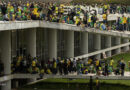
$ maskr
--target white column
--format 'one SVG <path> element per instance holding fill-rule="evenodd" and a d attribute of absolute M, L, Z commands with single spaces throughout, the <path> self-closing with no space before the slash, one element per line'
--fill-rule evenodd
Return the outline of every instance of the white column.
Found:
<path fill-rule="evenodd" d="M 115 45 L 120 45 L 121 43 L 121 38 L 119 37 L 115 37 Z M 121 48 L 119 48 L 115 50 L 115 54 L 119 54 L 121 52 Z"/>
<path fill-rule="evenodd" d="M 30 29 L 25 31 L 26 33 L 26 39 L 27 49 L 27 53 L 31 55 L 32 57 L 36 57 L 36 29 Z"/>
<path fill-rule="evenodd" d="M 1 87 L 1 90 L 11 90 L 11 80 L 7 80 L 9 81 L 3 82 L 4 84 L 5 85 Z"/>
<path fill-rule="evenodd" d="M 15 87 L 18 88 L 19 86 L 19 81 L 15 81 Z"/>
<path fill-rule="evenodd" d="M 123 50 L 124 52 L 129 51 L 129 45 L 124 47 L 123 46 Z M 128 43 L 129 41 L 129 39 L 125 38 L 123 39 L 123 43 Z"/>
<path fill-rule="evenodd" d="M 94 34 L 94 50 L 97 51 L 101 49 L 101 35 L 99 34 Z M 99 59 L 100 61 L 101 57 L 101 54 L 97 54 L 95 57 L 95 59 Z"/>
<path fill-rule="evenodd" d="M 48 35 L 49 33 L 48 38 L 49 38 L 48 41 L 49 39 L 48 44 L 48 48 L 49 54 L 49 58 L 52 58 L 50 59 L 55 58 L 56 60 L 57 56 L 57 30 L 53 29 L 47 31 L 49 32 Z"/>
<path fill-rule="evenodd" d="M 88 52 L 88 32 L 82 32 L 81 35 L 81 49 L 80 47 L 81 51 L 82 56 L 83 54 L 87 54 Z M 86 57 L 85 62 L 87 59 Z"/>
<path fill-rule="evenodd" d="M 11 74 L 11 31 L 2 31 L 1 34 L 1 59 L 4 65 L 4 74 L 6 75 Z M 9 80 L 5 82 L 5 86 L 2 86 L 2 90 L 11 90 L 11 80 Z"/>
<path fill-rule="evenodd" d="M 105 39 L 105 48 L 110 48 L 111 46 L 111 36 L 106 36 Z M 107 51 L 106 54 L 107 57 L 111 57 L 111 51 Z"/>
<path fill-rule="evenodd" d="M 73 59 L 74 55 L 74 31 L 66 31 L 66 42 L 65 46 L 66 52 L 66 57 L 71 58 L 72 57 Z"/>

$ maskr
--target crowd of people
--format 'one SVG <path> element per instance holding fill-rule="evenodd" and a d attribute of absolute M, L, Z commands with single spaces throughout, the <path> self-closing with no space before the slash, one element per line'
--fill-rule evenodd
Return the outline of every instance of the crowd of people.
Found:
<path fill-rule="evenodd" d="M 124 76 L 124 71 L 125 73 L 126 69 L 129 69 L 130 72 L 130 61 L 126 62 L 124 62 L 126 61 L 122 58 L 119 60 L 118 61 L 113 59 L 114 58 L 109 59 L 105 59 L 99 60 L 95 58 L 87 58 L 89 59 L 83 58 L 77 58 L 79 59 L 71 58 L 62 58 L 60 57 L 51 59 L 43 60 L 37 56 L 38 57 L 33 57 L 29 54 L 26 53 L 26 51 L 22 51 L 21 53 L 20 50 L 18 54 L 17 52 L 17 56 L 12 58 L 11 65 L 11 72 L 12 74 L 17 73 L 23 73 L 38 74 L 42 77 L 45 74 L 52 74 L 57 75 L 57 74 L 61 75 L 65 75 L 77 73 L 77 75 L 82 74 L 91 74 L 95 75 L 95 74 L 100 76 L 101 75 L 107 76 L 110 75 L 120 75 Z M 0 76 L 4 75 L 4 65 L 1 61 L 0 64 Z M 126 63 L 127 63 L 129 64 L 127 65 Z"/>
<path fill-rule="evenodd" d="M 130 30 L 130 17 L 127 17 L 123 15 L 117 19 L 117 22 L 112 25 L 112 26 L 108 24 L 107 18 L 110 12 L 111 13 L 119 13 L 123 14 L 125 13 L 129 14 L 130 12 L 130 6 L 124 6 L 126 5 L 120 6 L 106 4 L 104 5 L 99 5 L 98 7 L 101 12 L 103 20 L 103 22 L 99 22 L 99 18 L 97 16 L 97 12 L 95 9 L 93 14 L 90 12 L 94 10 L 85 10 L 81 8 L 81 5 L 77 5 L 73 4 L 73 7 L 75 8 L 71 8 L 67 14 L 63 13 L 66 11 L 64 10 L 66 6 L 63 4 L 52 3 L 34 2 L 24 2 L 18 1 L 20 2 L 1 2 L 0 5 L 0 20 L 3 21 L 12 21 L 19 20 L 17 21 L 26 20 L 45 20 L 47 21 L 61 23 L 74 24 L 78 26 L 96 28 L 98 28 L 102 30 Z M 86 6 L 85 4 L 84 6 Z M 84 18 L 81 18 L 82 17 Z"/>
<path fill-rule="evenodd" d="M 58 57 L 58 59 L 52 58 L 54 59 L 50 59 L 47 61 L 39 60 L 39 58 L 37 57 L 31 57 L 29 54 L 27 57 L 19 56 L 14 58 L 12 62 L 11 67 L 12 73 L 23 73 L 40 74 L 42 77 L 45 74 L 51 74 L 58 75 L 56 74 L 65 75 L 76 73 L 79 75 L 80 74 L 91 74 L 102 75 L 107 76 L 113 74 L 117 75 L 121 75 L 124 76 L 124 73 L 126 66 L 124 59 L 122 58 L 116 62 L 113 58 L 112 58 L 109 60 L 101 60 L 89 58 L 88 60 L 82 59 L 78 59 L 77 61 L 74 57 L 73 59 L 67 58 L 62 58 Z M 115 65 L 115 62 L 116 64 L 116 67 L 112 65 Z M 129 68 L 130 70 L 130 66 L 129 64 Z"/>
<path fill-rule="evenodd" d="M 126 6 L 106 5 L 100 5 L 98 6 L 101 12 L 103 20 L 104 21 L 100 22 L 98 17 L 97 16 L 97 12 L 95 9 L 93 14 L 92 12 L 88 10 L 83 10 L 80 5 L 72 5 L 75 7 L 66 14 L 64 14 L 64 8 L 65 8 L 64 4 L 51 3 L 35 2 L 24 2 L 18 1 L 20 2 L 0 2 L 0 21 L 14 21 L 19 20 L 17 21 L 28 20 L 45 20 L 47 21 L 61 23 L 74 24 L 78 26 L 95 28 L 99 28 L 102 30 L 121 30 L 119 31 L 126 30 L 130 30 L 130 17 L 125 17 L 127 16 L 123 15 L 125 13 L 130 14 L 130 6 Z M 38 57 L 31 57 L 30 55 L 26 56 L 21 56 L 17 55 L 19 56 L 14 57 L 12 61 L 11 67 L 12 73 L 30 73 L 34 74 L 38 73 L 42 75 L 45 73 L 50 74 L 56 74 L 58 73 L 62 75 L 67 75 L 68 73 L 72 73 L 77 72 L 77 74 L 82 74 L 95 73 L 99 75 L 103 74 L 104 75 L 108 75 L 112 73 L 113 71 L 116 75 L 119 74 L 124 75 L 125 66 L 126 66 L 123 59 L 119 60 L 117 64 L 117 69 L 113 68 L 113 66 L 114 60 L 112 59 L 108 61 L 104 61 L 96 59 L 93 59 L 89 58 L 86 63 L 82 62 L 85 60 L 81 59 L 76 60 L 74 59 L 72 60 L 68 58 L 61 58 L 50 60 L 46 62 L 45 62 L 41 60 L 40 61 Z M 110 13 L 113 14 L 118 13 L 122 14 L 122 17 L 118 17 L 116 22 L 111 26 L 108 23 L 108 22 L 107 18 Z M 2 63 L 0 62 L 1 69 L 2 67 Z M 83 16 L 83 18 L 80 17 Z"/>

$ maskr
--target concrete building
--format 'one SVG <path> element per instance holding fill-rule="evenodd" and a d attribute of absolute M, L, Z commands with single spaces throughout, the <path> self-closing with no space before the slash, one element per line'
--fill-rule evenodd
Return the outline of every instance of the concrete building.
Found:
<path fill-rule="evenodd" d="M 25 55 L 29 54 L 34 57 L 38 56 L 39 58 L 40 56 L 40 60 L 44 60 L 46 61 L 49 57 L 52 61 L 53 58 L 62 57 L 75 58 L 73 57 L 80 58 L 89 58 L 90 56 L 94 56 L 95 58 L 101 60 L 99 59 L 103 58 L 102 53 L 105 52 L 107 57 L 110 57 L 111 55 L 118 54 L 122 51 L 126 52 L 127 51 L 129 50 L 129 46 L 130 44 L 129 40 L 130 36 L 130 33 L 121 32 L 105 31 L 96 30 L 96 29 L 78 27 L 74 25 L 63 24 L 50 22 L 36 21 L 19 21 L 17 22 L 6 22 L 0 23 L 0 43 L 1 41 L 0 48 L 0 59 L 1 61 L 4 65 L 4 74 L 7 75 L 11 75 L 11 60 L 12 60 L 14 56 L 21 55 Z M 5 85 L 1 86 L 1 90 L 11 90 L 11 81 L 14 77 L 12 76 L 10 77 L 4 77 L 0 78 L 0 82 L 2 82 L 6 83 Z M 114 50 L 114 53 L 111 52 Z M 123 48 L 122 50 L 120 49 Z"/>

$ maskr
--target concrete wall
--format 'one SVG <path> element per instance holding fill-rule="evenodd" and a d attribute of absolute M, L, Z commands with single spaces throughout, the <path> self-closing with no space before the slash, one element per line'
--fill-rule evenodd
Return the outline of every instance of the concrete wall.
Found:
<path fill-rule="evenodd" d="M 67 30 L 80 31 L 84 31 L 82 32 L 86 31 L 90 33 L 93 33 L 106 35 L 117 36 L 126 38 L 130 38 L 130 33 L 118 32 L 114 32 L 114 33 L 111 31 L 107 32 L 109 31 L 103 31 L 95 29 L 89 28 L 84 28 L 75 26 L 77 25 L 73 25 L 58 23 L 51 22 L 39 21 L 18 21 L 14 22 L 4 22 L 0 23 L 0 31 L 11 30 L 16 30 L 16 29 L 18 30 L 32 28 L 38 28 L 36 27 L 45 28 L 56 29 L 63 30 Z"/>

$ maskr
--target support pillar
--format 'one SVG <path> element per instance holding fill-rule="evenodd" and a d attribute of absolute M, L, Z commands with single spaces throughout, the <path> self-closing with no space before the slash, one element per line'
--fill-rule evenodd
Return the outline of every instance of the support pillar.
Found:
<path fill-rule="evenodd" d="M 1 41 L 1 50 L 2 54 L 1 52 L 1 58 L 2 62 L 4 65 L 4 75 L 7 75 L 11 74 L 11 31 L 2 31 L 1 34 L 1 38 L 2 36 Z M 9 81 L 4 82 L 5 84 L 6 85 L 2 86 L 2 89 L 0 90 L 11 90 L 11 80 L 7 80 Z"/>
<path fill-rule="evenodd" d="M 96 51 L 101 50 L 101 35 L 99 34 L 94 34 L 94 50 Z M 97 54 L 95 57 L 95 59 L 96 59 L 100 60 L 101 58 L 101 54 Z"/>
<path fill-rule="evenodd" d="M 67 58 L 73 58 L 74 56 L 74 31 L 66 31 L 66 46 L 65 44 L 66 53 L 65 54 Z"/>
<path fill-rule="evenodd" d="M 105 48 L 110 48 L 111 46 L 111 36 L 106 36 L 105 39 Z M 111 57 L 111 51 L 107 51 L 106 54 L 107 57 Z"/>
<path fill-rule="evenodd" d="M 18 88 L 19 86 L 19 81 L 15 81 L 15 87 Z"/>
<path fill-rule="evenodd" d="M 84 55 L 84 54 L 88 54 L 88 32 L 82 32 L 81 35 L 81 54 Z M 87 59 L 88 58 L 84 59 L 86 62 Z"/>
<path fill-rule="evenodd" d="M 6 84 L 2 86 L 1 89 L 2 90 L 11 90 L 11 80 L 9 80 L 3 83 Z"/>
<path fill-rule="evenodd" d="M 121 38 L 119 37 L 115 37 L 115 45 L 120 45 L 121 43 Z M 121 52 L 121 48 L 119 48 L 115 50 L 115 54 L 119 54 Z"/>
<path fill-rule="evenodd" d="M 53 58 L 57 59 L 57 30 L 51 29 L 53 30 L 48 30 L 49 34 L 48 32 L 49 36 L 48 34 L 49 41 L 48 42 L 49 46 L 48 44 L 49 57 L 50 58 L 52 59 Z"/>
<path fill-rule="evenodd" d="M 32 30 L 28 30 L 24 31 L 26 32 L 26 37 L 27 49 L 27 53 L 31 55 L 32 57 L 36 57 L 36 29 L 30 29 Z"/>
<path fill-rule="evenodd" d="M 123 48 L 124 53 L 125 52 L 129 51 L 129 45 L 124 47 Z M 125 38 L 123 39 L 123 43 L 128 43 L 129 41 L 129 39 Z"/>

